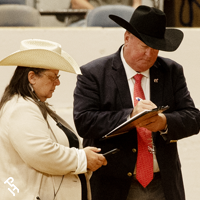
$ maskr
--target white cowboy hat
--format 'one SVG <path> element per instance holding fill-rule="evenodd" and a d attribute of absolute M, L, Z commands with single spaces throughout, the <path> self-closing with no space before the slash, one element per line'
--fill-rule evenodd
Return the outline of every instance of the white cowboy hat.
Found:
<path fill-rule="evenodd" d="M 34 39 L 29 39 L 21 41 L 20 50 L 17 51 L 8 56 L 0 61 L 0 65 L 3 66 L 17 66 L 32 67 L 36 68 L 53 69 L 69 72 L 78 74 L 82 74 L 77 63 L 76 62 L 69 54 L 62 50 L 61 45 L 55 42 L 50 41 L 46 40 Z"/>

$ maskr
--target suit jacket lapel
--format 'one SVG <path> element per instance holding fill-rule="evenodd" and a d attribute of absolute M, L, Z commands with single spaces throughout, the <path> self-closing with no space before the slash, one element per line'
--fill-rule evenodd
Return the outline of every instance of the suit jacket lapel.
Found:
<path fill-rule="evenodd" d="M 111 75 L 119 91 L 119 94 L 124 108 L 128 108 L 133 107 L 133 106 L 130 94 L 128 83 L 126 74 L 121 60 L 120 55 L 121 47 L 114 55 L 113 59 Z M 165 79 L 161 64 L 157 61 L 156 61 L 154 65 L 150 69 L 150 100 L 158 106 L 163 106 L 163 95 L 164 79 Z"/>
<path fill-rule="evenodd" d="M 114 82 L 115 82 L 118 89 L 121 100 L 123 107 L 124 108 L 128 108 L 133 107 L 131 98 L 129 88 L 126 74 L 121 60 L 120 55 L 121 47 L 114 55 L 112 66 L 111 76 L 113 77 Z"/>
<path fill-rule="evenodd" d="M 156 63 L 150 69 L 150 100 L 158 106 L 164 106 L 162 105 L 163 99 L 163 92 L 164 78 L 164 74 L 162 73 L 160 64 L 159 64 L 157 60 Z"/>
<path fill-rule="evenodd" d="M 162 67 L 158 61 L 156 61 L 154 65 L 150 69 L 150 100 L 155 104 L 158 106 L 163 106 L 163 95 L 164 77 L 164 73 L 162 71 Z M 156 139 L 159 134 L 156 132 L 157 133 L 152 133 L 153 138 L 154 142 L 154 144 L 156 143 Z"/>

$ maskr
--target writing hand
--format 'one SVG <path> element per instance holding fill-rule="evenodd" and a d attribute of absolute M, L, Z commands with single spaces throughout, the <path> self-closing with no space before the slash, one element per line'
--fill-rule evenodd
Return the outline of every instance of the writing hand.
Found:
<path fill-rule="evenodd" d="M 134 108 L 132 112 L 130 117 L 132 117 L 137 114 L 145 110 L 149 110 L 153 109 L 157 107 L 152 101 L 146 100 L 141 100 L 140 98 L 140 100 Z"/>

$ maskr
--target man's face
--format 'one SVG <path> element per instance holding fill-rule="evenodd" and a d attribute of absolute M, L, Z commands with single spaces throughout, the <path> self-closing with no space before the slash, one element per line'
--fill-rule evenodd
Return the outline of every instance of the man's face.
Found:
<path fill-rule="evenodd" d="M 159 50 L 154 49 L 148 46 L 136 37 L 127 31 L 125 33 L 124 53 L 124 57 L 128 65 L 133 69 L 138 72 L 142 72 L 147 70 L 151 67 L 152 67 L 156 60 L 158 55 Z"/>

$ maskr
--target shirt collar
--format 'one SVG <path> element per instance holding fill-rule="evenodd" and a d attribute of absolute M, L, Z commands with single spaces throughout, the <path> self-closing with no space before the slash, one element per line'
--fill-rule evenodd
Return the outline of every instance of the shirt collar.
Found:
<path fill-rule="evenodd" d="M 124 58 L 123 51 L 124 46 L 122 46 L 120 54 L 121 59 L 126 73 L 127 77 L 128 80 L 132 78 L 132 77 L 138 73 L 139 72 L 137 72 L 128 65 Z M 143 72 L 140 73 L 147 78 L 149 78 L 149 69 Z"/>

